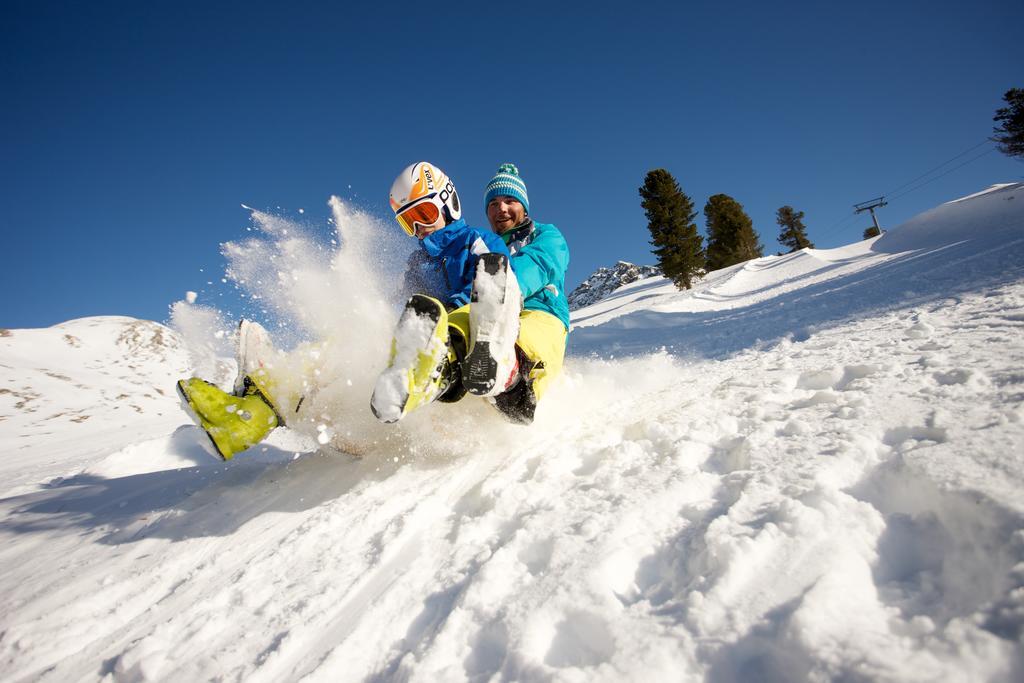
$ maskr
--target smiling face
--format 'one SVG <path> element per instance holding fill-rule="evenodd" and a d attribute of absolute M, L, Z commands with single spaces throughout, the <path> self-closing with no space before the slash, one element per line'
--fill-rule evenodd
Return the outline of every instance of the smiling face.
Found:
<path fill-rule="evenodd" d="M 492 228 L 496 233 L 501 234 L 521 224 L 525 218 L 525 209 L 520 201 L 509 196 L 496 196 L 488 203 L 487 210 L 488 219 Z"/>

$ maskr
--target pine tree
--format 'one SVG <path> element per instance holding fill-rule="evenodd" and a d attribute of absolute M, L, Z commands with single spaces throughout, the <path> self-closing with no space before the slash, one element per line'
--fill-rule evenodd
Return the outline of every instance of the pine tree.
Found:
<path fill-rule="evenodd" d="M 994 128 L 995 137 L 993 138 L 1001 152 L 1009 156 L 1024 159 L 1024 89 L 1014 88 L 1006 92 L 1003 98 L 1009 106 L 997 110 L 993 120 L 1003 124 L 998 127 Z"/>
<path fill-rule="evenodd" d="M 705 261 L 702 239 L 693 220 L 697 214 L 692 201 L 681 189 L 674 177 L 665 169 L 656 169 L 647 173 L 643 186 L 639 190 L 651 237 L 652 250 L 664 275 L 672 280 L 679 289 L 690 289 L 695 279 L 702 274 Z"/>
<path fill-rule="evenodd" d="M 704 208 L 708 235 L 707 258 L 707 270 L 711 271 L 763 256 L 763 249 L 753 228 L 751 219 L 736 200 L 724 194 L 717 194 L 710 197 Z"/>
<path fill-rule="evenodd" d="M 781 229 L 778 240 L 781 244 L 790 248 L 790 253 L 806 248 L 814 248 L 813 243 L 808 239 L 805 226 L 803 222 L 804 212 L 797 212 L 793 207 L 786 205 L 778 209 L 776 220 Z"/>

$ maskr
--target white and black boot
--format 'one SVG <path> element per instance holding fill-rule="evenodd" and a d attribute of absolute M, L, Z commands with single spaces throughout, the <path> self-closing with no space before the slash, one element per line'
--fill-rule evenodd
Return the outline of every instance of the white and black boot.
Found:
<path fill-rule="evenodd" d="M 496 253 L 489 253 L 481 256 L 478 263 L 472 290 L 469 317 L 470 336 L 468 354 L 462 365 L 462 379 L 467 392 L 481 396 L 496 396 L 512 385 L 518 377 L 518 367 L 515 346 L 519 329 L 519 318 L 522 306 L 522 298 L 515 274 L 510 270 L 508 256 Z"/>

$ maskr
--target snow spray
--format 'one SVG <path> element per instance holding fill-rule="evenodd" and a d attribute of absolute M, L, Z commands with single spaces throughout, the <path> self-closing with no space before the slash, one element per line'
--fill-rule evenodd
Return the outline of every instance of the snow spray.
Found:
<path fill-rule="evenodd" d="M 374 418 L 368 406 L 375 380 L 387 363 L 393 329 L 401 308 L 401 282 L 408 255 L 417 245 L 388 222 L 333 197 L 329 201 L 334 232 L 329 241 L 308 226 L 277 215 L 251 209 L 254 237 L 221 245 L 226 264 L 224 281 L 234 286 L 256 314 L 250 316 L 268 328 L 277 348 L 269 364 L 275 395 L 289 430 L 354 455 L 376 455 L 398 460 L 423 455 L 458 455 L 477 448 L 482 424 L 491 427 L 489 439 L 506 429 L 496 411 L 479 400 L 427 407 L 407 417 L 398 425 L 383 425 Z M 228 389 L 234 376 L 233 356 L 236 322 L 218 310 L 195 303 L 194 295 L 173 305 L 171 323 L 185 338 L 197 374 Z"/>

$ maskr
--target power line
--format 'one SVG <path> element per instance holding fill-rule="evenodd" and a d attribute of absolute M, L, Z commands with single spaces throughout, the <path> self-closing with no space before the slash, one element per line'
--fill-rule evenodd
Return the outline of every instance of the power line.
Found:
<path fill-rule="evenodd" d="M 896 200 L 922 188 L 939 179 L 989 154 L 998 148 L 993 147 L 915 186 L 910 186 L 927 177 L 940 169 L 974 151 L 983 145 L 993 142 L 987 138 L 986 139 L 938 165 L 925 173 L 902 185 L 886 193 L 882 197 L 888 197 L 889 201 Z M 829 235 L 838 228 L 843 226 L 857 216 L 857 212 L 853 212 L 840 219 L 821 232 Z M 905 191 L 899 192 L 908 187 Z"/>
<path fill-rule="evenodd" d="M 949 169 L 943 173 L 928 180 L 897 195 L 890 197 L 891 201 L 902 197 L 924 187 L 956 170 L 981 158 L 997 150 L 993 147 L 978 155 L 975 156 L 960 164 L 954 167 Z"/>
<path fill-rule="evenodd" d="M 942 163 L 932 169 L 908 182 L 887 192 L 883 193 L 883 197 L 892 195 L 906 187 L 913 184 L 950 163 L 962 157 L 980 147 L 991 142 L 987 137 L 986 139 Z"/>
<path fill-rule="evenodd" d="M 821 231 L 821 233 L 826 234 L 830 234 L 838 228 L 844 226 L 854 218 L 856 217 L 856 213 L 851 212 L 842 218 L 835 222 L 830 226 Z"/>

